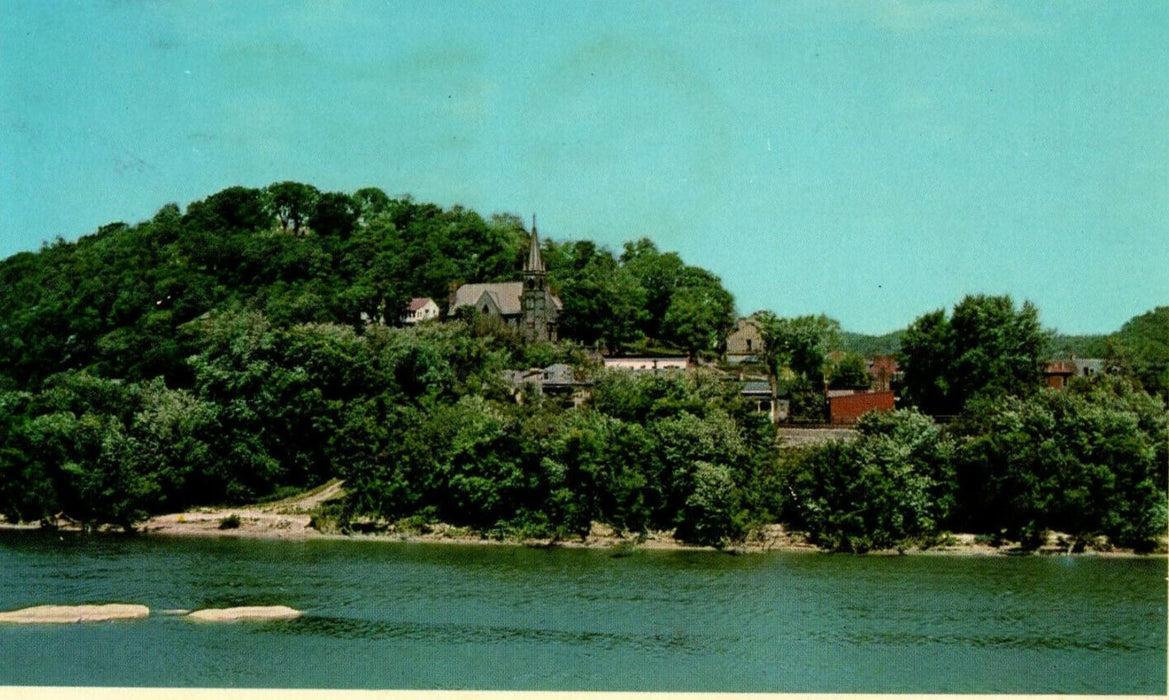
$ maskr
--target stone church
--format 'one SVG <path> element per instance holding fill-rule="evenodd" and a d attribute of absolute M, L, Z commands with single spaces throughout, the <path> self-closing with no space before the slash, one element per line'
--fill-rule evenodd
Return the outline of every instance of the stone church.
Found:
<path fill-rule="evenodd" d="M 461 308 L 470 307 L 483 314 L 499 317 L 511 328 L 518 332 L 527 340 L 557 341 L 558 337 L 558 320 L 562 305 L 561 300 L 550 292 L 547 286 L 546 271 L 540 252 L 536 221 L 533 215 L 532 234 L 528 253 L 523 272 L 523 280 L 518 282 L 486 283 L 465 284 L 457 288 L 449 306 L 448 315 L 455 315 Z"/>

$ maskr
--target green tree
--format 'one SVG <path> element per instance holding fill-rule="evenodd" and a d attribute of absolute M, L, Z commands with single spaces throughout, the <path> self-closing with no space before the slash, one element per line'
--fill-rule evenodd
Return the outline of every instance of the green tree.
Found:
<path fill-rule="evenodd" d="M 632 274 L 645 293 L 644 314 L 639 321 L 639 329 L 644 335 L 659 339 L 664 337 L 663 323 L 674 293 L 679 284 L 685 264 L 676 252 L 661 253 L 653 242 L 646 237 L 637 241 L 625 243 L 620 259 L 622 269 Z"/>
<path fill-rule="evenodd" d="M 622 346 L 638 338 L 638 329 L 644 316 L 646 293 L 634 276 L 618 264 L 610 251 L 596 247 L 591 241 L 582 241 L 565 245 L 567 254 L 556 256 L 557 261 L 550 271 L 550 281 L 559 292 L 564 304 L 560 317 L 561 333 L 585 345 L 602 345 L 612 351 L 619 352 Z"/>
<path fill-rule="evenodd" d="M 691 359 L 718 353 L 735 321 L 734 299 L 730 293 L 724 289 L 719 278 L 706 270 L 689 266 L 682 269 L 677 287 L 671 297 L 670 303 L 662 319 L 662 339 L 686 350 Z"/>
<path fill-rule="evenodd" d="M 774 401 L 778 397 L 781 381 L 786 385 L 791 401 L 792 417 L 799 419 L 818 421 L 825 419 L 826 403 L 824 397 L 824 367 L 826 353 L 839 342 L 839 322 L 824 315 L 780 318 L 767 310 L 753 316 L 759 328 L 763 343 L 761 358 L 767 371 Z M 790 379 L 782 379 L 786 374 Z"/>
<path fill-rule="evenodd" d="M 266 190 L 272 211 L 282 228 L 293 233 L 302 233 L 312 214 L 320 193 L 314 186 L 290 181 L 271 184 Z"/>
<path fill-rule="evenodd" d="M 858 437 L 852 442 L 834 441 L 796 454 L 788 465 L 785 482 L 791 496 L 784 519 L 807 532 L 814 543 L 833 550 L 863 552 L 873 549 L 903 548 L 915 541 L 934 537 L 948 516 L 953 499 L 954 481 L 950 464 L 951 446 L 930 419 L 911 410 L 884 414 L 874 413 L 863 415 L 857 425 Z"/>
<path fill-rule="evenodd" d="M 320 235 L 331 237 L 348 237 L 355 227 L 361 214 L 360 206 L 346 193 L 329 192 L 320 194 L 312 206 L 312 213 L 310 219 L 313 230 Z"/>
<path fill-rule="evenodd" d="M 1109 364 L 1123 368 L 1150 394 L 1163 397 L 1169 396 L 1169 306 L 1163 306 L 1131 319 L 1116 333 L 1107 339 L 1113 361 Z"/>
<path fill-rule="evenodd" d="M 906 396 L 917 406 L 932 414 L 957 414 L 969 400 L 978 395 L 1027 395 L 1042 386 L 1043 366 L 1047 336 L 1040 327 L 1037 309 L 1028 301 L 1017 311 L 1010 296 L 969 295 L 957 304 L 950 319 L 940 310 L 920 317 L 907 329 L 898 358 L 903 372 Z"/>
<path fill-rule="evenodd" d="M 826 379 L 828 387 L 834 389 L 869 389 L 871 385 L 871 377 L 868 370 L 868 365 L 865 359 L 856 353 L 845 353 L 842 357 L 829 363 Z"/>
<path fill-rule="evenodd" d="M 1164 467 L 1169 436 L 1163 402 L 1136 390 L 1125 379 L 1102 375 L 1086 380 L 1077 380 L 1067 392 L 1044 390 L 1024 398 L 1005 396 L 983 398 L 972 402 L 954 430 L 961 440 L 957 456 L 961 526 L 1037 545 L 1046 530 L 1066 531 L 1084 541 L 1103 534 L 1119 545 L 1148 549 L 1165 530 L 1166 477 Z"/>

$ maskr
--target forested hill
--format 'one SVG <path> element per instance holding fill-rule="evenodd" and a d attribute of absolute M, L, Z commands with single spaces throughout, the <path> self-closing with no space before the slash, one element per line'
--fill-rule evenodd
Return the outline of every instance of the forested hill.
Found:
<path fill-rule="evenodd" d="M 1038 543 L 1052 527 L 1090 544 L 1100 535 L 1123 546 L 1155 548 L 1166 527 L 1166 411 L 1161 397 L 1136 388 L 1165 384 L 1167 308 L 1131 320 L 1107 350 L 1120 373 L 1078 378 L 1063 392 L 1045 390 L 1042 375 L 1044 337 L 1033 306 L 981 295 L 914 321 L 901 337 L 906 398 L 922 409 L 959 418 L 943 428 L 916 410 L 864 416 L 855 442 L 793 452 L 778 451 L 774 425 L 719 371 L 636 373 L 598 371 L 581 348 L 675 349 L 710 357 L 734 320 L 734 302 L 717 277 L 642 238 L 616 254 L 588 241 L 542 243 L 550 284 L 563 300 L 560 344 L 525 342 L 487 315 L 394 329 L 394 319 L 410 297 L 429 296 L 445 306 L 452 283 L 518 279 L 530 235 L 519 218 L 391 198 L 371 187 L 348 196 L 284 181 L 263 189 L 229 188 L 185 208 L 166 204 L 149 222 L 109 225 L 73 244 L 62 241 L 0 261 L 0 514 L 8 521 L 133 526 L 147 515 L 207 504 L 246 503 L 342 478 L 346 499 L 315 514 L 319 526 L 420 527 L 442 521 L 498 536 L 566 538 L 585 535 L 597 521 L 627 533 L 667 530 L 686 541 L 722 546 L 778 522 L 827 548 L 859 551 L 941 540 L 951 528 Z M 844 358 L 827 378 L 824 358 L 840 326 L 825 316 L 784 319 L 757 315 L 772 346 L 767 370 L 789 395 L 792 416 L 824 420 L 824 380 L 852 385 L 867 378 L 861 357 Z M 587 395 L 559 396 L 516 382 L 508 371 L 558 363 L 570 363 L 589 384 Z"/>
<path fill-rule="evenodd" d="M 410 297 L 431 297 L 444 308 L 455 283 L 518 280 L 529 235 L 519 217 L 505 213 L 485 217 L 458 206 L 446 209 L 366 188 L 350 194 L 321 192 L 306 184 L 283 182 L 261 189 L 232 187 L 182 208 L 168 203 L 150 220 L 134 225 L 112 223 L 74 243 L 59 240 L 35 253 L 20 253 L 0 263 L 0 387 L 36 389 L 44 379 L 60 371 L 85 369 L 100 376 L 139 381 L 161 376 L 172 386 L 190 385 L 190 366 L 184 361 L 200 349 L 199 337 L 186 324 L 211 311 L 255 309 L 277 328 L 306 323 L 339 323 L 359 328 L 362 318 L 387 319 L 391 326 Z M 560 333 L 585 345 L 616 347 L 649 339 L 695 353 L 713 352 L 733 317 L 734 301 L 716 276 L 642 240 L 627 244 L 619 256 L 588 241 L 543 243 L 551 283 L 564 301 Z"/>
<path fill-rule="evenodd" d="M 868 358 L 880 355 L 894 355 L 900 348 L 901 338 L 904 333 L 904 329 L 881 335 L 869 335 L 844 331 L 840 339 L 843 350 Z"/>

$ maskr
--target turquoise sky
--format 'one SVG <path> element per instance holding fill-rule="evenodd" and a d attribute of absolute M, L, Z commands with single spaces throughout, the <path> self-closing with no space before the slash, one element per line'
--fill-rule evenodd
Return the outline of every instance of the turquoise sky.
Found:
<path fill-rule="evenodd" d="M 538 217 L 546 237 L 594 239 L 613 248 L 643 235 L 720 275 L 743 313 L 767 307 L 782 315 L 827 312 L 850 330 L 876 333 L 903 327 L 925 311 L 951 306 L 966 293 L 1008 294 L 1037 304 L 1044 324 L 1068 333 L 1107 332 L 1169 298 L 1169 2 L 807 2 L 744 3 L 506 2 L 69 2 L 0 0 L 0 256 L 31 249 L 59 235 L 71 240 L 113 220 L 144 221 L 169 200 L 185 205 L 231 185 L 261 186 L 288 178 L 346 192 L 370 185 L 426 201 Z"/>

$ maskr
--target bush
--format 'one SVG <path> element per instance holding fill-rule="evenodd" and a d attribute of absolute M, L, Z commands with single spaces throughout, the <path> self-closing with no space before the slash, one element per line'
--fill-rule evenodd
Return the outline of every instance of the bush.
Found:
<path fill-rule="evenodd" d="M 902 548 L 915 541 L 935 537 L 948 513 L 954 487 L 950 467 L 950 445 L 930 419 L 914 411 L 899 411 L 888 414 L 868 414 L 858 424 L 858 438 L 850 443 L 834 441 L 798 454 L 787 466 L 786 485 L 792 497 L 785 520 L 796 529 L 808 531 L 811 542 L 831 550 L 861 552 L 876 549 Z"/>
<path fill-rule="evenodd" d="M 232 514 L 221 519 L 220 519 L 218 528 L 221 530 L 236 529 L 240 527 L 241 523 L 240 517 L 236 514 Z"/>

